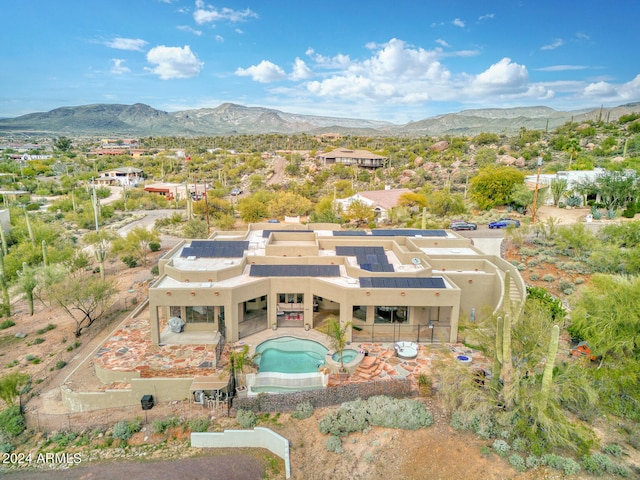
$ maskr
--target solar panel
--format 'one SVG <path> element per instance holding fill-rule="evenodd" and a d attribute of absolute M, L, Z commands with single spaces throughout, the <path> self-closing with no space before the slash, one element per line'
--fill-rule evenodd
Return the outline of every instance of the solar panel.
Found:
<path fill-rule="evenodd" d="M 244 253 L 249 247 L 249 241 L 226 241 L 204 240 L 192 240 L 190 247 L 184 247 L 180 255 L 182 257 L 186 257 L 193 256 L 203 258 L 239 258 L 243 257 Z"/>
<path fill-rule="evenodd" d="M 336 246 L 336 255 L 345 256 L 355 256 L 357 262 L 361 269 L 377 272 L 394 272 L 394 267 L 390 264 L 383 247 L 379 246 Z"/>
<path fill-rule="evenodd" d="M 361 288 L 445 288 L 444 278 L 438 277 L 360 277 L 359 280 Z"/>
<path fill-rule="evenodd" d="M 250 276 L 255 277 L 340 277 L 339 265 L 252 265 L 250 271 Z"/>

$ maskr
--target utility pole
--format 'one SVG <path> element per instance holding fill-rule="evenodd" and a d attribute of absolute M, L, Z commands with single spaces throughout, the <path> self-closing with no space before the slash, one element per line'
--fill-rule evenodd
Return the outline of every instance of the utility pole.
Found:
<path fill-rule="evenodd" d="M 535 221 L 535 217 L 537 208 L 537 200 L 539 188 L 539 184 L 541 168 L 542 164 L 542 156 L 539 156 L 537 163 L 537 176 L 534 194 L 532 210 L 532 215 L 531 219 L 532 225 Z"/>
<path fill-rule="evenodd" d="M 98 214 L 98 202 L 95 185 L 95 180 L 96 179 L 92 178 L 92 195 L 94 210 L 95 227 L 96 233 L 99 229 Z M 125 201 L 126 203 L 126 198 Z"/>

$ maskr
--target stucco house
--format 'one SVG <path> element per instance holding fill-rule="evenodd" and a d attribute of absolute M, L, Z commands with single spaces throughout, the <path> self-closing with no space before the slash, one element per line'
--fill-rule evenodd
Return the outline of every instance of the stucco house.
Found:
<path fill-rule="evenodd" d="M 319 153 L 316 157 L 323 162 L 324 166 L 336 164 L 340 164 L 350 166 L 354 166 L 373 169 L 383 167 L 387 158 L 365 150 L 355 150 L 344 148 L 338 148 L 328 152 Z"/>
<path fill-rule="evenodd" d="M 359 192 L 345 199 L 339 199 L 335 201 L 343 211 L 347 209 L 352 202 L 359 201 L 373 208 L 376 214 L 377 221 L 380 222 L 388 218 L 388 214 L 391 209 L 397 207 L 401 196 L 407 193 L 411 193 L 411 189 L 401 188 L 399 189 L 390 189 L 367 191 Z"/>

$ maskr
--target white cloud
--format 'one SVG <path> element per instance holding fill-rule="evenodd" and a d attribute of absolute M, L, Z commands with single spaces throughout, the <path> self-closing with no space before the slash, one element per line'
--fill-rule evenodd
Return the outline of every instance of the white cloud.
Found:
<path fill-rule="evenodd" d="M 220 43 L 223 43 L 224 41 L 224 37 L 221 35 L 216 35 L 215 38 L 216 41 Z"/>
<path fill-rule="evenodd" d="M 135 51 L 143 51 L 145 46 L 146 46 L 147 42 L 141 39 L 134 39 L 117 37 L 112 40 L 105 42 L 105 45 L 111 48 L 122 50 Z"/>
<path fill-rule="evenodd" d="M 244 21 L 251 18 L 258 18 L 257 14 L 249 9 L 241 10 L 234 10 L 226 7 L 220 9 L 205 4 L 203 0 L 196 0 L 196 9 L 193 15 L 194 19 L 197 24 L 212 23 L 227 21 L 233 23 Z"/>
<path fill-rule="evenodd" d="M 436 39 L 436 43 L 445 48 L 451 46 L 443 39 Z"/>
<path fill-rule="evenodd" d="M 195 29 L 190 26 L 186 25 L 181 25 L 177 27 L 178 29 L 179 30 L 191 33 L 197 36 L 201 36 L 203 31 Z"/>
<path fill-rule="evenodd" d="M 158 75 L 164 80 L 180 78 L 190 78 L 198 75 L 203 65 L 192 51 L 188 45 L 181 47 L 169 47 L 163 45 L 152 48 L 147 54 L 147 62 L 157 65 L 149 70 Z"/>
<path fill-rule="evenodd" d="M 564 40 L 560 38 L 556 38 L 552 43 L 541 46 L 541 50 L 553 50 L 558 48 L 564 45 Z"/>
<path fill-rule="evenodd" d="M 586 97 L 605 99 L 611 101 L 629 101 L 636 100 L 640 95 L 640 73 L 632 80 L 623 84 L 617 85 L 603 81 L 592 83 L 585 87 L 583 93 Z"/>
<path fill-rule="evenodd" d="M 463 28 L 465 27 L 465 22 L 462 20 L 458 18 L 457 18 L 452 21 L 452 23 L 453 25 L 458 27 Z"/>
<path fill-rule="evenodd" d="M 245 69 L 239 67 L 236 71 L 235 74 L 239 76 L 250 76 L 255 81 L 262 83 L 268 83 L 284 79 L 286 75 L 283 69 L 269 61 L 263 60 L 260 64 L 251 66 Z"/>
<path fill-rule="evenodd" d="M 125 61 L 124 59 L 119 59 L 113 58 L 115 59 L 111 59 L 113 63 L 113 65 L 111 69 L 111 73 L 114 74 L 119 75 L 131 72 L 129 68 L 123 65 Z"/>
<path fill-rule="evenodd" d="M 588 67 L 581 65 L 553 65 L 551 66 L 538 68 L 534 70 L 541 71 L 547 71 L 551 72 L 564 71 L 573 71 L 586 69 Z"/>
<path fill-rule="evenodd" d="M 470 86 L 474 94 L 510 94 L 527 92 L 528 88 L 528 73 L 526 67 L 512 62 L 510 58 L 505 57 L 497 63 L 492 65 L 486 70 L 478 75 L 470 81 Z"/>
<path fill-rule="evenodd" d="M 488 13 L 490 14 L 481 15 L 478 19 L 478 21 L 482 21 L 492 19 L 496 16 L 495 15 L 494 13 Z"/>
<path fill-rule="evenodd" d="M 293 81 L 299 80 L 303 80 L 311 78 L 313 76 L 313 72 L 311 70 L 303 60 L 297 57 L 296 57 L 290 77 Z"/>

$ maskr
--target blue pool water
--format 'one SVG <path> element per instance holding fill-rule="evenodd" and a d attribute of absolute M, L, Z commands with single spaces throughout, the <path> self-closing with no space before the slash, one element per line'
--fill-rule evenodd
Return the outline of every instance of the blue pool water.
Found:
<path fill-rule="evenodd" d="M 352 361 L 357 357 L 358 353 L 359 352 L 353 349 L 344 349 L 343 352 L 342 357 L 343 363 L 348 363 Z M 336 352 L 332 354 L 332 359 L 337 362 L 340 362 L 340 356 L 339 352 Z"/>
<path fill-rule="evenodd" d="M 256 347 L 256 353 L 260 353 L 257 359 L 258 368 L 260 373 L 268 372 L 291 373 L 308 373 L 317 372 L 319 367 L 324 365 L 328 349 L 316 342 L 308 340 L 291 337 L 282 337 L 275 339 L 267 340 Z"/>

